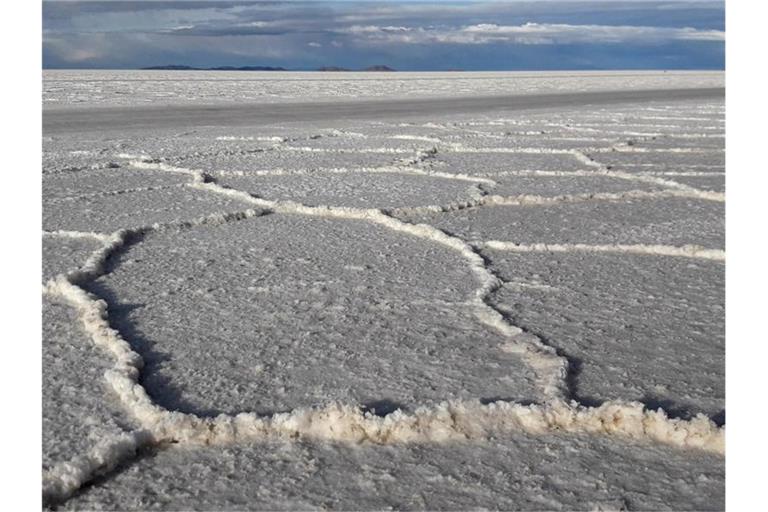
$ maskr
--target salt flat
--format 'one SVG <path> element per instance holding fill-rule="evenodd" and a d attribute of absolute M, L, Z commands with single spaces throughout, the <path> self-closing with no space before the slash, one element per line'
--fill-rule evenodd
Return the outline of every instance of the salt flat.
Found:
<path fill-rule="evenodd" d="M 376 83 L 367 74 L 330 78 L 321 74 L 45 72 L 43 162 L 44 427 L 43 492 L 48 506 L 75 509 L 405 509 L 722 509 L 724 505 L 724 108 L 721 73 L 445 74 L 393 74 Z"/>
<path fill-rule="evenodd" d="M 46 109 L 64 108 L 68 109 L 112 106 L 225 104 L 230 103 L 269 103 L 335 101 L 349 99 L 424 97 L 444 97 L 517 94 L 536 94 L 560 92 L 615 91 L 619 89 L 634 89 L 701 88 L 723 87 L 724 79 L 722 72 L 688 71 L 658 71 L 478 72 L 408 72 L 386 73 L 354 72 L 261 72 L 122 70 L 43 70 L 43 104 Z"/>

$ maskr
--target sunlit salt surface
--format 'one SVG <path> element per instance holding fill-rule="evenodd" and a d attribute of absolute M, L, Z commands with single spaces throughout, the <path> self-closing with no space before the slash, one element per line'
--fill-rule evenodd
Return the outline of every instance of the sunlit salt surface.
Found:
<path fill-rule="evenodd" d="M 47 504 L 67 509 L 382 509 L 386 508 L 623 509 L 721 509 L 724 505 L 724 106 L 721 97 L 473 113 L 427 112 L 403 120 L 380 112 L 372 119 L 155 127 L 43 133 L 44 381 L 43 493 Z M 720 87 L 722 73 L 600 73 L 374 74 L 45 71 L 44 108 L 77 110 L 83 107 L 274 101 L 286 103 L 402 96 L 527 94 L 547 92 Z"/>

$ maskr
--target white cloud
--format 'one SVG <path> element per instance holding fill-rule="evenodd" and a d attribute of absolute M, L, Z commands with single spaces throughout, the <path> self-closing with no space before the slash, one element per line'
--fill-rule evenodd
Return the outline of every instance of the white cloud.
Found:
<path fill-rule="evenodd" d="M 315 48 L 319 48 L 322 47 L 322 44 L 314 41 L 307 43 L 307 46 Z"/>
<path fill-rule="evenodd" d="M 346 32 L 354 34 L 374 34 L 381 33 L 396 34 L 409 32 L 415 29 L 402 26 L 382 26 L 368 25 L 364 26 L 360 25 L 353 25 L 345 29 Z"/>
<path fill-rule="evenodd" d="M 273 22 L 257 21 L 252 21 L 247 23 L 239 24 L 240 26 L 255 27 L 259 28 L 271 26 L 275 26 L 277 24 Z"/>
<path fill-rule="evenodd" d="M 497 42 L 527 45 L 589 43 L 637 43 L 681 40 L 712 41 L 724 41 L 726 32 L 715 30 L 699 30 L 692 28 L 634 26 L 552 24 L 528 23 L 521 25 L 500 25 L 484 23 L 457 28 L 392 27 L 394 26 L 355 25 L 344 30 L 359 39 L 372 42 L 415 43 L 487 44 Z"/>

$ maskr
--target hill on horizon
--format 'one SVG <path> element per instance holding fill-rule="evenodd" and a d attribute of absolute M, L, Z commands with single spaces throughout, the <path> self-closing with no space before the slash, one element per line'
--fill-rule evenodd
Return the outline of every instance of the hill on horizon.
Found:
<path fill-rule="evenodd" d="M 155 70 L 202 71 L 293 71 L 282 67 L 262 66 L 230 66 L 200 67 L 172 64 L 162 65 L 143 67 L 139 69 L 144 70 Z M 356 70 L 337 66 L 323 66 L 314 71 L 333 72 L 349 72 L 354 71 L 377 72 L 394 72 L 396 70 L 386 65 L 379 64 Z"/>

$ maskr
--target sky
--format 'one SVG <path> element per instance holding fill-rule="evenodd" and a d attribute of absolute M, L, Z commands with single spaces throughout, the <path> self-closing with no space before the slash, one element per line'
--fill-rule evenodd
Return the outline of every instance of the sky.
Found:
<path fill-rule="evenodd" d="M 43 2 L 43 67 L 128 69 L 171 64 L 200 67 L 261 65 L 308 71 L 328 65 L 356 69 L 383 64 L 402 71 L 470 70 L 725 69 L 725 9 L 723 1 L 617 1 L 613 0 L 465 1 L 260 1 L 89 1 L 49 0 Z"/>

